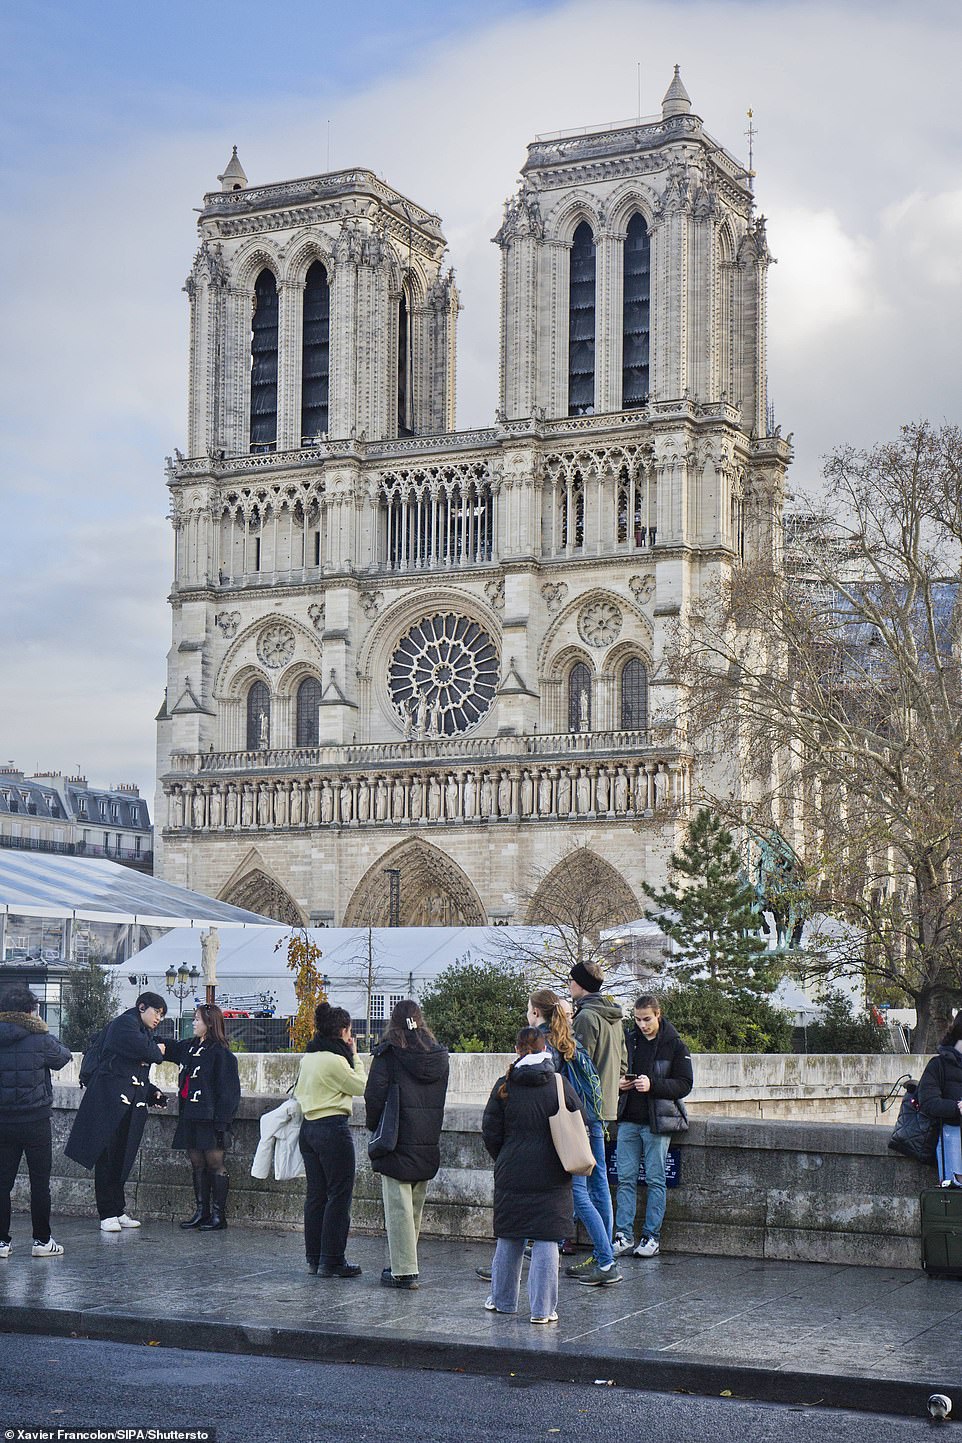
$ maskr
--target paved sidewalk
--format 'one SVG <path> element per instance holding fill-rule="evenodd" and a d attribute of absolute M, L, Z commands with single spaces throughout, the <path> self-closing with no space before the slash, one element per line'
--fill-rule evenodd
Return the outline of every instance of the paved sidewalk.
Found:
<path fill-rule="evenodd" d="M 426 1239 L 421 1248 L 422 1286 L 416 1293 L 393 1292 L 378 1284 L 386 1258 L 383 1239 L 354 1238 L 348 1254 L 365 1269 L 359 1280 L 318 1279 L 305 1270 L 302 1237 L 295 1232 L 233 1227 L 219 1234 L 182 1233 L 172 1225 L 151 1222 L 135 1232 L 104 1236 L 95 1220 L 54 1219 L 54 1234 L 67 1250 L 63 1259 L 31 1259 L 28 1219 L 15 1214 L 13 1252 L 0 1266 L 0 1331 L 83 1336 L 199 1349 L 576 1381 L 611 1380 L 616 1386 L 746 1397 L 921 1415 L 930 1391 L 948 1391 L 962 1414 L 962 1283 L 927 1279 L 921 1272 L 671 1254 L 648 1261 L 622 1259 L 623 1283 L 600 1290 L 562 1278 L 558 1326 L 531 1327 L 524 1292 L 518 1317 L 491 1315 L 482 1308 L 488 1290 L 473 1269 L 491 1257 L 488 1246 Z"/>

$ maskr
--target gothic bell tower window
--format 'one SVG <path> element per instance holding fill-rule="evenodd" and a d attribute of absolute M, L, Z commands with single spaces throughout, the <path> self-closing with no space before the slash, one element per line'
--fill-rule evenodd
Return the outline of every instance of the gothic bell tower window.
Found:
<path fill-rule="evenodd" d="M 329 408 L 330 294 L 327 274 L 321 262 L 314 262 L 307 272 L 303 300 L 301 418 L 302 445 L 308 445 L 317 437 L 327 433 Z"/>
<path fill-rule="evenodd" d="M 644 664 L 639 658 L 631 658 L 624 665 L 621 675 L 621 728 L 627 731 L 641 731 L 647 728 L 648 698 L 648 674 Z"/>
<path fill-rule="evenodd" d="M 594 239 L 588 222 L 582 222 L 575 231 L 570 254 L 569 285 L 569 365 L 568 414 L 576 416 L 594 414 L 595 353 L 595 297 L 596 263 Z"/>
<path fill-rule="evenodd" d="M 316 677 L 307 677 L 298 686 L 296 698 L 296 745 L 300 747 L 314 747 L 318 745 L 319 735 L 319 708 L 321 700 L 321 684 Z"/>
<path fill-rule="evenodd" d="M 629 222 L 623 250 L 623 333 L 622 408 L 626 410 L 643 406 L 648 399 L 650 367 L 650 237 L 643 217 L 636 212 Z"/>
<path fill-rule="evenodd" d="M 275 277 L 268 268 L 258 275 L 255 285 L 251 331 L 250 444 L 251 452 L 271 451 L 275 448 L 277 435 L 278 351 L 278 297 Z"/>
<path fill-rule="evenodd" d="M 392 701 L 408 733 L 419 737 L 448 736 L 467 731 L 480 722 L 488 712 L 495 695 L 499 671 L 497 651 L 491 637 L 473 621 L 451 612 L 428 616 L 411 628 L 398 644 L 389 664 L 389 687 Z"/>
<path fill-rule="evenodd" d="M 397 424 L 399 437 L 414 435 L 412 419 L 411 372 L 411 341 L 409 311 L 406 294 L 402 291 L 399 301 L 398 318 L 397 395 Z"/>

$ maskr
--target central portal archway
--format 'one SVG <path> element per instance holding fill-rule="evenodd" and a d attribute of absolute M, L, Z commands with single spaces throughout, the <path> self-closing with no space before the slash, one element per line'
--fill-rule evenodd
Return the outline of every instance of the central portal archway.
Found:
<path fill-rule="evenodd" d="M 366 873 L 352 895 L 342 922 L 345 927 L 390 925 L 390 880 L 385 872 L 395 868 L 399 874 L 399 924 L 403 926 L 484 926 L 486 919 L 484 908 L 473 886 L 458 865 L 437 847 L 413 838 L 386 852 Z"/>

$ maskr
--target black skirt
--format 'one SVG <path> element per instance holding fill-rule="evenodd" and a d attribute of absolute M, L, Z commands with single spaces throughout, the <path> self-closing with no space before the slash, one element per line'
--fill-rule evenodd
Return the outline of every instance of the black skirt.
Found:
<path fill-rule="evenodd" d="M 193 1119 L 184 1114 L 180 1114 L 171 1147 L 176 1150 L 214 1151 L 218 1150 L 229 1151 L 231 1136 L 230 1130 L 218 1129 L 211 1120 Z"/>

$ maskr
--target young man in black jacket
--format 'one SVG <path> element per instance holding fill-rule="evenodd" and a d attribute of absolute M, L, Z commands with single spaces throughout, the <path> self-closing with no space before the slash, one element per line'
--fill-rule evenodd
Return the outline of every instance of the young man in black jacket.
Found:
<path fill-rule="evenodd" d="M 676 1104 L 692 1090 L 693 1074 L 689 1050 L 671 1024 L 662 1016 L 660 1002 L 654 995 L 640 995 L 634 1003 L 634 1024 L 627 1038 L 628 1074 L 621 1079 L 617 1147 L 618 1186 L 613 1251 L 617 1257 L 630 1252 L 638 1258 L 654 1257 L 660 1250 L 660 1232 L 666 1208 L 665 1168 L 669 1143 L 679 1113 Z M 634 1244 L 634 1225 L 637 1201 L 637 1178 L 643 1155 L 647 1193 L 644 1232 L 638 1245 Z"/>
<path fill-rule="evenodd" d="M 50 1180 L 52 1160 L 51 1123 L 52 1099 L 51 1070 L 59 1070 L 71 1061 L 71 1053 L 48 1031 L 46 1023 L 38 1016 L 38 1001 L 25 984 L 13 984 L 0 997 L 0 1259 L 10 1256 L 11 1194 L 22 1154 L 26 1156 L 29 1175 L 34 1257 L 58 1257 L 65 1249 L 50 1236 Z"/>

